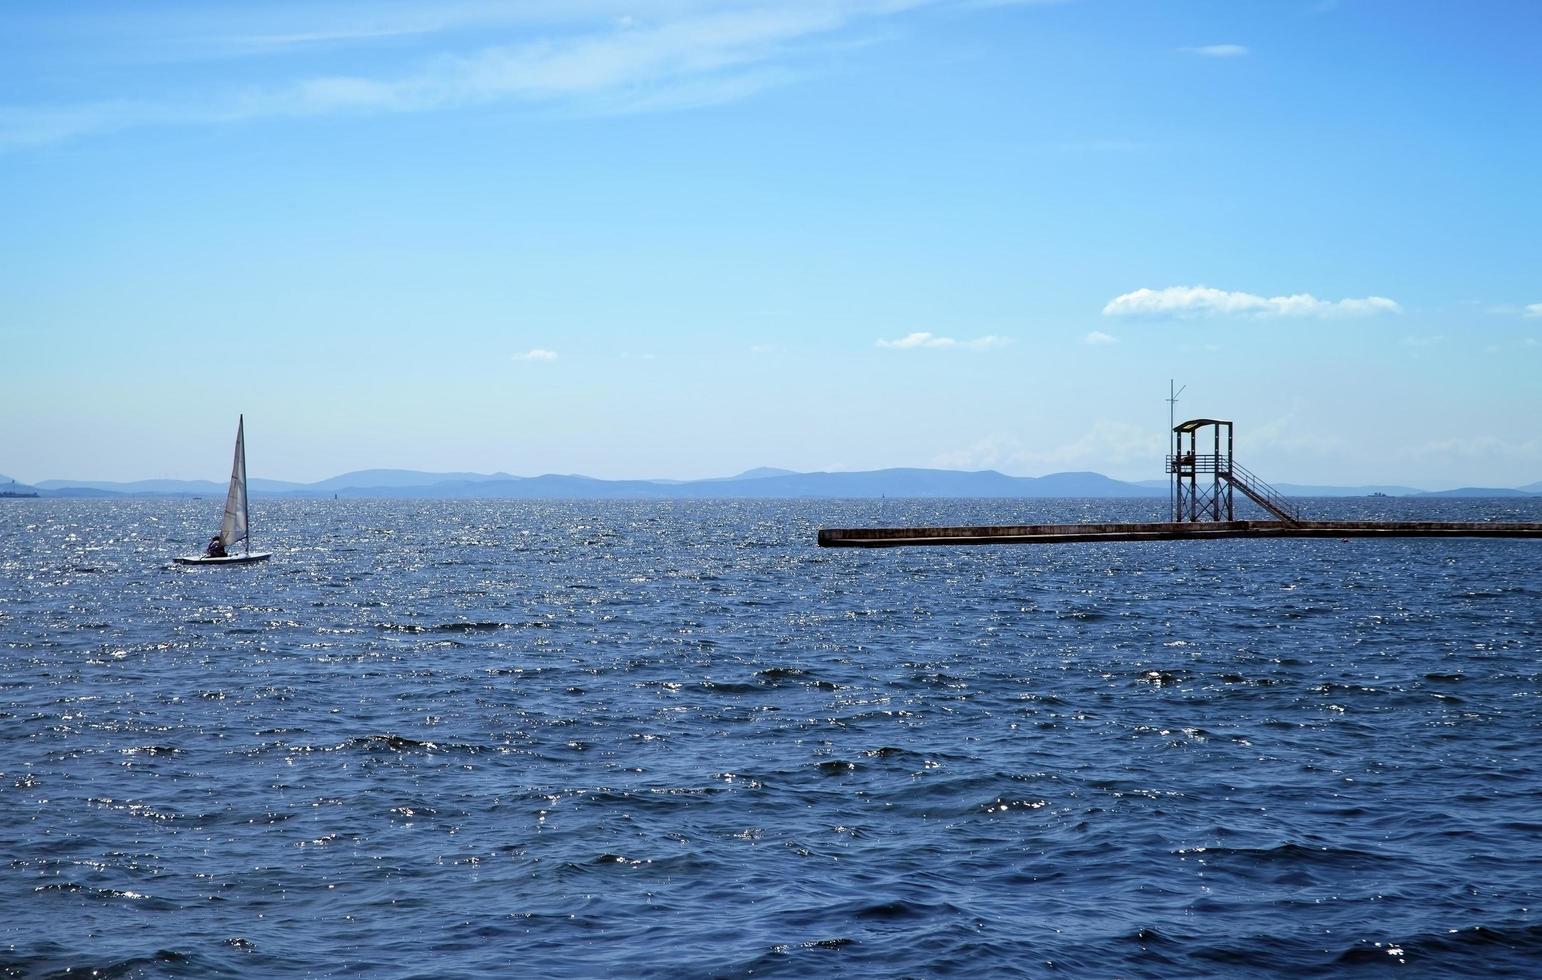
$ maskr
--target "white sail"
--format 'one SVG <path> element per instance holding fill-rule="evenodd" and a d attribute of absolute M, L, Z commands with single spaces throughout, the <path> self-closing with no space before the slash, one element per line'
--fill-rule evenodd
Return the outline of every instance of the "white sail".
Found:
<path fill-rule="evenodd" d="M 220 539 L 227 550 L 233 548 L 234 544 L 248 539 L 248 513 L 246 469 L 244 449 L 244 415 L 238 422 L 238 431 L 236 439 L 232 472 L 220 535 Z"/>

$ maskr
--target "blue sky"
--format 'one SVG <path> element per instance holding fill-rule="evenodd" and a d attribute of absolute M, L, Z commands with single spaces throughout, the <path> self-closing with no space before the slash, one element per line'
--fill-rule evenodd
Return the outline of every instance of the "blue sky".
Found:
<path fill-rule="evenodd" d="M 148 0 L 8 5 L 0 15 L 0 247 L 0 472 L 19 478 L 220 478 L 237 412 L 246 413 L 252 474 L 305 481 L 370 466 L 631 477 L 716 476 L 763 464 L 810 470 L 939 465 L 1035 474 L 1087 468 L 1126 478 L 1160 477 L 1169 377 L 1188 386 L 1178 412 L 1236 419 L 1239 459 L 1271 482 L 1519 485 L 1542 479 L 1542 74 L 1535 59 L 1542 7 L 1532 2 L 989 0 L 532 0 L 524 3 L 319 0 L 249 4 Z"/>

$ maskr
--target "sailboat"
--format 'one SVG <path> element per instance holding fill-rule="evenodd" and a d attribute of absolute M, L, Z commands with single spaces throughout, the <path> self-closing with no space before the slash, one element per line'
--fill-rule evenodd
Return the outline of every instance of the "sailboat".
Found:
<path fill-rule="evenodd" d="M 251 552 L 245 452 L 244 447 L 244 416 L 240 416 L 238 422 L 233 465 L 220 533 L 218 539 L 226 554 L 217 557 L 209 555 L 176 556 L 175 561 L 181 564 L 242 564 L 259 562 L 270 558 L 271 552 Z M 245 549 L 240 555 L 230 551 L 237 543 L 244 543 Z"/>

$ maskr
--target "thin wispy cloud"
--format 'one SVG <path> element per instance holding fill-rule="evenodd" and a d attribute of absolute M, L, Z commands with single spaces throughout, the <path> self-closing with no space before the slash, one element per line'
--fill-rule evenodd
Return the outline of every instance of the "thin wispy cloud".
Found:
<path fill-rule="evenodd" d="M 1455 438 L 1435 440 L 1402 450 L 1399 455 L 1467 463 L 1486 460 L 1503 460 L 1533 464 L 1542 461 L 1542 439 L 1536 438 L 1516 440 L 1488 434 L 1469 434 Z"/>
<path fill-rule="evenodd" d="M 1527 318 L 1542 318 L 1542 303 L 1529 304 L 1524 307 L 1523 316 Z"/>
<path fill-rule="evenodd" d="M 1118 338 L 1103 332 L 1094 330 L 1087 334 L 1083 339 L 1084 344 L 1095 346 L 1104 346 L 1118 344 Z"/>
<path fill-rule="evenodd" d="M 1238 44 L 1213 44 L 1200 46 L 1188 47 L 1180 49 L 1185 53 L 1208 58 L 1239 58 L 1247 55 L 1251 52 L 1248 47 Z"/>
<path fill-rule="evenodd" d="M 1119 296 L 1108 302 L 1102 311 L 1105 316 L 1118 317 L 1136 316 L 1157 317 L 1236 316 L 1271 317 L 1353 317 L 1402 312 L 1400 305 L 1393 300 L 1377 296 L 1324 301 L 1306 293 L 1266 297 L 1244 292 L 1220 290 L 1200 285 L 1170 287 L 1158 290 L 1143 288 Z"/>
<path fill-rule="evenodd" d="M 1047 446 L 1037 443 L 1026 443 L 1016 435 L 996 433 L 984 437 L 970 445 L 934 456 L 930 465 L 953 469 L 974 469 L 997 468 L 1009 471 L 1043 473 L 1068 469 L 1119 468 L 1147 465 L 1152 458 L 1160 459 L 1164 436 L 1162 432 L 1149 426 L 1104 420 L 1094 423 L 1090 429 L 1064 444 Z"/>
<path fill-rule="evenodd" d="M 770 59 L 779 44 L 837 29 L 845 19 L 822 8 L 797 8 L 785 11 L 737 11 L 704 15 L 645 28 L 620 28 L 556 40 L 548 39 L 485 49 L 469 55 L 442 58 L 396 78 L 347 75 L 307 79 L 274 96 L 281 106 L 287 102 L 297 111 L 413 111 L 502 100 L 537 101 L 593 95 L 635 85 L 664 84 L 723 74 Z"/>
<path fill-rule="evenodd" d="M 350 27 L 333 6 L 318 4 L 314 27 L 290 20 L 277 30 L 252 30 L 224 40 L 232 55 L 330 44 L 377 45 L 376 69 L 313 74 L 248 87 L 168 90 L 159 97 L 0 106 L 0 149 L 40 145 L 79 136 L 146 126 L 195 125 L 267 118 L 434 111 L 503 102 L 562 108 L 589 113 L 652 112 L 739 100 L 808 72 L 807 55 L 844 32 L 872 29 L 922 7 L 969 6 L 968 0 L 742 0 L 579 0 L 567 5 L 543 1 L 515 6 L 482 3 L 404 4 Z M 500 23 L 512 35 L 505 43 L 464 48 L 464 27 Z M 417 38 L 413 45 L 393 45 L 404 35 Z M 424 44 L 443 43 L 444 50 L 425 52 Z"/>
<path fill-rule="evenodd" d="M 558 353 L 552 350 L 539 348 L 535 348 L 526 352 L 514 354 L 511 359 L 520 362 L 552 362 L 559 359 Z"/>
<path fill-rule="evenodd" d="M 891 340 L 885 339 L 878 340 L 876 345 L 881 348 L 902 350 L 921 349 L 961 349 L 973 351 L 984 351 L 1007 346 L 1011 342 L 1009 338 L 993 335 L 988 335 L 970 340 L 958 340 L 951 337 L 935 335 L 929 332 L 914 332 L 903 337 Z"/>

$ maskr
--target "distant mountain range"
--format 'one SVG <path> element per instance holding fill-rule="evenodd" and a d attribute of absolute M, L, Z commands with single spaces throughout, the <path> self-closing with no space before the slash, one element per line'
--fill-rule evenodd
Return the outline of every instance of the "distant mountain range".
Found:
<path fill-rule="evenodd" d="M 1423 495 L 1429 492 L 1417 488 L 1395 485 L 1335 486 L 1323 485 L 1303 485 L 1287 483 L 1273 484 L 1276 489 L 1287 496 L 1302 497 L 1356 497 L 1380 494 L 1391 496 L 1412 496 Z M 1137 482 L 1139 486 L 1166 488 L 1169 484 L 1167 480 L 1146 480 Z M 1500 491 L 1504 494 L 1508 494 L 1512 491 Z M 1475 495 L 1488 495 L 1481 492 Z"/>
<path fill-rule="evenodd" d="M 1047 498 L 1068 497 L 1166 497 L 1167 480 L 1119 481 L 1094 472 L 1066 472 L 1037 477 L 1012 477 L 993 470 L 972 471 L 914 468 L 897 468 L 857 472 L 801 472 L 764 467 L 727 477 L 692 480 L 606 480 L 576 475 L 513 476 L 509 474 L 444 473 L 383 469 L 355 471 L 308 484 L 251 478 L 248 485 L 253 496 L 408 498 L 524 498 L 661 499 L 744 498 L 999 497 Z M 0 491 L 35 492 L 44 497 L 186 496 L 223 497 L 227 485 L 210 481 L 146 480 L 129 482 L 48 480 L 26 487 L 0 475 Z M 1512 497 L 1542 496 L 1542 481 L 1519 488 L 1465 488 L 1431 493 L 1403 486 L 1334 487 L 1281 484 L 1277 489 L 1290 496 L 1423 496 Z"/>

